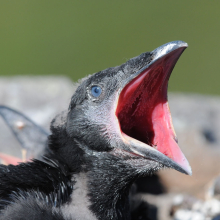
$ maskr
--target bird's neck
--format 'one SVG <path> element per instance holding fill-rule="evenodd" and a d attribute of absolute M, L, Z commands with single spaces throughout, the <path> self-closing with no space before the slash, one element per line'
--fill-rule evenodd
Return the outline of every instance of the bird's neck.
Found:
<path fill-rule="evenodd" d="M 98 159 L 94 158 L 91 167 L 87 174 L 88 182 L 88 195 L 90 203 L 90 209 L 97 217 L 99 219 L 130 220 L 129 201 L 129 190 L 136 177 L 132 176 L 134 172 L 131 167 L 128 167 L 118 161 L 118 159 L 111 155 L 105 156 L 104 157 L 101 153 Z"/>

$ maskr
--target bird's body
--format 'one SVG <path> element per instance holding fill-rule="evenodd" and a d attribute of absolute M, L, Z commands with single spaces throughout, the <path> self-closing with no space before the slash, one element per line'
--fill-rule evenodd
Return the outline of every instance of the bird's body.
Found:
<path fill-rule="evenodd" d="M 167 105 L 167 85 L 169 76 L 177 60 L 187 45 L 183 42 L 179 41 L 166 44 L 150 53 L 145 53 L 130 60 L 121 66 L 107 69 L 90 76 L 81 83 L 72 98 L 68 112 L 59 115 L 51 122 L 51 134 L 48 138 L 48 152 L 43 159 L 21 164 L 17 166 L 0 166 L 0 206 L 1 210 L 0 219 L 36 219 L 42 219 L 42 212 L 45 219 L 90 220 L 128 220 L 132 218 L 129 207 L 129 191 L 132 184 L 137 178 L 148 175 L 164 167 L 173 168 L 181 172 L 190 174 L 191 170 L 186 159 L 178 148 Z"/>

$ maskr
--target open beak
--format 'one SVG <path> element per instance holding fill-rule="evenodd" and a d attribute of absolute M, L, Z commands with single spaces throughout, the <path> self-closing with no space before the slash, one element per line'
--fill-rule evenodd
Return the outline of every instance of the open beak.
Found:
<path fill-rule="evenodd" d="M 177 61 L 182 53 L 188 45 L 182 41 L 176 41 L 165 44 L 151 52 L 152 61 L 149 63 L 136 73 L 131 75 L 126 81 L 124 86 L 120 93 L 116 110 L 116 116 L 118 120 L 121 131 L 121 136 L 123 141 L 127 147 L 125 150 L 144 158 L 157 161 L 167 167 L 173 168 L 183 173 L 191 175 L 192 173 L 191 168 L 187 160 L 181 151 L 177 143 L 177 138 L 173 126 L 169 108 L 167 95 L 168 81 L 171 73 Z"/>

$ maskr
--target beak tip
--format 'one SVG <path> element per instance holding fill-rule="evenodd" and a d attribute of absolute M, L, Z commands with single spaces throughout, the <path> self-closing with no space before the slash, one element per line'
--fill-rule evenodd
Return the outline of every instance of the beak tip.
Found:
<path fill-rule="evenodd" d="M 190 165 L 187 159 L 184 157 L 183 163 L 180 164 L 179 162 L 179 165 L 182 169 L 186 175 L 192 176 L 192 170 Z"/>
<path fill-rule="evenodd" d="M 186 174 L 190 176 L 192 176 L 192 170 L 190 165 L 187 165 L 189 166 L 184 168 Z"/>
<path fill-rule="evenodd" d="M 159 47 L 152 51 L 152 52 L 154 55 L 154 60 L 156 60 L 173 51 L 178 49 L 182 48 L 182 50 L 183 50 L 188 47 L 188 44 L 186 42 L 182 41 L 173 41 L 168 43 L 167 43 Z"/>
<path fill-rule="evenodd" d="M 188 47 L 188 44 L 186 42 L 182 41 L 177 41 L 179 45 L 179 47 Z"/>

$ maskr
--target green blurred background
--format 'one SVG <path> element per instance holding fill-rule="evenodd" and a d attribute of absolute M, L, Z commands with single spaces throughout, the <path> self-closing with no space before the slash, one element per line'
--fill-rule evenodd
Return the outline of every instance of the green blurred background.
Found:
<path fill-rule="evenodd" d="M 117 0 L 106 1 L 102 0 L 84 1 L 38 0 L 0 0 L 0 75 L 6 76 L 19 75 L 64 75 L 69 77 L 74 81 L 87 75 L 109 67 L 119 65 L 128 59 L 138 55 L 143 52 L 151 50 L 167 42 L 175 40 L 182 40 L 187 42 L 189 46 L 180 59 L 172 75 L 169 86 L 169 91 L 191 92 L 220 95 L 220 51 L 220 1 L 193 1 L 189 0 L 181 1 L 149 1 L 145 0 L 131 1 L 121 1 Z"/>

